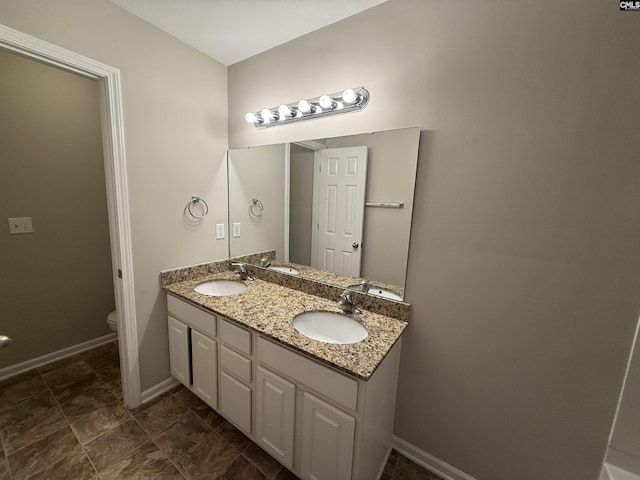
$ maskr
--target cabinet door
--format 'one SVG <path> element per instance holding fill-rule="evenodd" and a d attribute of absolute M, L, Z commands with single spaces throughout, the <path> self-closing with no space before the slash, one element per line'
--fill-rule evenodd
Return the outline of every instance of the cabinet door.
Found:
<path fill-rule="evenodd" d="M 256 415 L 256 442 L 284 465 L 291 469 L 293 465 L 295 406 L 295 385 L 263 368 L 262 366 L 257 366 Z"/>
<path fill-rule="evenodd" d="M 251 403 L 252 397 L 252 389 L 236 379 L 223 370 L 220 370 L 220 412 L 224 416 L 247 434 L 251 433 L 251 425 L 252 421 L 251 412 L 252 407 Z"/>
<path fill-rule="evenodd" d="M 195 330 L 191 330 L 192 369 L 193 381 L 193 391 L 212 408 L 217 409 L 217 355 L 216 342 L 208 337 Z"/>
<path fill-rule="evenodd" d="M 302 455 L 301 464 L 302 478 L 306 480 L 347 480 L 351 479 L 355 424 L 354 418 L 308 393 L 304 392 L 302 438 Z"/>
<path fill-rule="evenodd" d="M 170 360 L 171 374 L 184 385 L 188 388 L 190 387 L 190 371 L 189 367 L 190 363 L 189 354 L 189 337 L 188 328 L 186 325 L 170 316 L 168 318 L 168 326 L 170 353 Z"/>

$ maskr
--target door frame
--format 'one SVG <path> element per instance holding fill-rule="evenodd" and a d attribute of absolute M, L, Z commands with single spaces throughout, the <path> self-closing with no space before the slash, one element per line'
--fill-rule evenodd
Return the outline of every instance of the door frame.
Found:
<path fill-rule="evenodd" d="M 114 288 L 116 308 L 119 314 L 118 330 L 123 400 L 128 407 L 137 407 L 141 402 L 140 373 L 138 355 L 138 341 L 136 315 L 128 190 L 120 76 L 120 70 L 0 24 L 0 48 L 15 52 L 21 55 L 98 81 L 100 88 L 100 106 L 103 149 Z"/>
<path fill-rule="evenodd" d="M 312 225 L 311 254 L 310 262 L 312 267 L 319 268 L 318 247 L 320 233 L 319 229 L 320 215 L 322 208 L 319 197 L 320 193 L 320 172 L 323 150 L 365 147 L 367 160 L 366 167 L 368 170 L 368 149 L 366 145 L 351 145 L 344 147 L 325 147 L 314 150 L 313 196 L 312 199 Z M 365 174 L 365 192 L 363 198 L 363 203 L 362 207 L 363 211 L 360 244 L 360 259 L 359 272 L 357 276 L 360 276 L 362 272 L 362 258 L 363 252 L 362 247 L 364 231 L 364 224 L 366 213 L 365 205 L 366 201 L 366 190 L 367 174 Z"/>

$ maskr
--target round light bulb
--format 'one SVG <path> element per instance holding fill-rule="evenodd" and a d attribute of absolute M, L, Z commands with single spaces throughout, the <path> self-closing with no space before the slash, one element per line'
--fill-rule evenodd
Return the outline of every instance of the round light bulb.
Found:
<path fill-rule="evenodd" d="M 250 112 L 245 115 L 246 122 L 254 124 L 259 123 L 261 121 L 254 113 Z"/>
<path fill-rule="evenodd" d="M 358 99 L 358 95 L 356 93 L 353 89 L 346 89 L 343 93 L 342 97 L 344 102 L 348 105 L 354 104 Z"/>
<path fill-rule="evenodd" d="M 268 109 L 266 108 L 261 111 L 261 115 L 264 121 L 264 122 L 268 122 L 276 118 L 274 114 Z"/>
<path fill-rule="evenodd" d="M 283 117 L 292 117 L 295 115 L 294 114 L 293 110 L 286 105 L 284 104 L 283 104 L 278 107 L 278 111 L 282 118 Z"/>
<path fill-rule="evenodd" d="M 331 109 L 335 106 L 335 102 L 327 95 L 322 95 L 319 99 L 319 105 L 324 109 Z"/>
<path fill-rule="evenodd" d="M 298 110 L 304 114 L 306 114 L 311 113 L 313 109 L 309 102 L 306 100 L 300 100 L 298 104 Z"/>

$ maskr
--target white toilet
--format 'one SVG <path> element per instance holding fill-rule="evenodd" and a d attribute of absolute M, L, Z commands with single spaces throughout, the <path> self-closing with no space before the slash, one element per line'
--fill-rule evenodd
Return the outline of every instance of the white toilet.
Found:
<path fill-rule="evenodd" d="M 113 311 L 107 315 L 107 323 L 112 332 L 117 333 L 118 319 L 118 315 L 116 311 Z"/>

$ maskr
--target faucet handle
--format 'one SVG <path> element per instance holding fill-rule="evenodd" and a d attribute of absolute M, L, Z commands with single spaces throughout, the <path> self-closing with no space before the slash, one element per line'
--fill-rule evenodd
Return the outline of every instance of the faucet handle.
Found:
<path fill-rule="evenodd" d="M 338 306 L 346 313 L 355 314 L 360 314 L 361 312 L 355 305 L 352 300 L 351 294 L 351 290 L 345 289 L 342 293 L 340 297 L 342 299 L 338 302 Z"/>
<path fill-rule="evenodd" d="M 235 271 L 237 272 L 241 272 L 246 273 L 246 264 L 242 262 L 236 262 L 231 264 L 233 267 L 237 267 Z"/>

